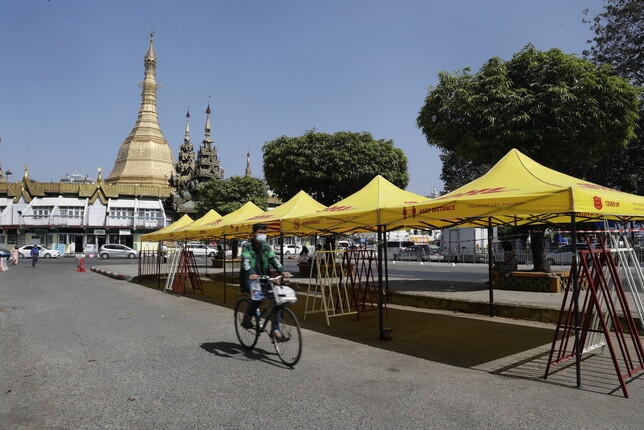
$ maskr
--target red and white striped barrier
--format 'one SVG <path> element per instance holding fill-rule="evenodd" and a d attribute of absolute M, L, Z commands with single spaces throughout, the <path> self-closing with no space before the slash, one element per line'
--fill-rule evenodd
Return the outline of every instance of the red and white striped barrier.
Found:
<path fill-rule="evenodd" d="M 570 230 L 559 230 L 556 232 L 560 233 L 573 234 L 571 233 L 586 234 L 613 233 L 626 233 L 633 232 L 644 231 L 644 228 L 633 228 L 631 229 L 619 229 L 597 230 L 578 230 L 574 231 Z M 527 236 L 531 233 L 520 233 L 522 234 L 517 234 L 501 236 L 497 237 L 495 241 L 499 241 L 504 240 L 510 238 L 517 238 Z M 443 243 L 455 244 L 460 243 L 485 241 L 489 240 L 486 238 L 482 238 L 478 239 L 472 239 L 456 241 L 446 241 Z M 538 230 L 532 232 L 544 232 L 539 230 Z"/>
<path fill-rule="evenodd" d="M 90 270 L 93 272 L 101 274 L 115 279 L 122 280 L 128 280 L 131 278 L 123 274 L 111 271 L 102 268 L 92 267 Z"/>
<path fill-rule="evenodd" d="M 590 234 L 597 233 L 623 233 L 640 231 L 644 231 L 644 228 L 635 228 L 631 229 L 620 229 L 598 230 L 577 230 L 576 233 L 586 233 Z M 559 231 L 559 233 L 574 233 L 574 231 L 565 231 L 561 230 L 563 231 Z"/>

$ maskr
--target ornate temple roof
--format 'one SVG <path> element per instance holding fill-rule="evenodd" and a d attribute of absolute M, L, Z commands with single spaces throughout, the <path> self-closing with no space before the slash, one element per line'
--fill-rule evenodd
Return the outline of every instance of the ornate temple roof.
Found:
<path fill-rule="evenodd" d="M 13 183 L 0 183 L 0 195 L 12 199 L 15 204 L 22 197 L 27 204 L 37 197 L 68 196 L 76 196 L 80 198 L 88 198 L 91 204 L 98 198 L 105 204 L 109 198 L 130 197 L 153 197 L 166 198 L 170 196 L 171 189 L 166 187 L 139 185 L 107 184 L 103 179 L 100 172 L 96 181 L 92 183 L 36 182 L 30 179 L 25 165 L 25 173 L 21 181 Z"/>

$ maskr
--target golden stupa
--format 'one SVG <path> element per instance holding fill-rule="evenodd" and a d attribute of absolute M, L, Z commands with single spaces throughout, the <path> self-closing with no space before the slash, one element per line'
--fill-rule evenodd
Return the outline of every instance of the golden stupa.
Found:
<path fill-rule="evenodd" d="M 121 145 L 114 167 L 106 179 L 106 183 L 122 185 L 144 185 L 163 186 L 168 187 L 175 172 L 172 150 L 163 135 L 159 125 L 156 102 L 156 95 L 157 85 L 155 77 L 157 60 L 153 45 L 153 33 L 151 33 L 149 48 L 144 58 L 145 76 L 142 86 L 142 100 L 136 123 L 130 134 Z"/>

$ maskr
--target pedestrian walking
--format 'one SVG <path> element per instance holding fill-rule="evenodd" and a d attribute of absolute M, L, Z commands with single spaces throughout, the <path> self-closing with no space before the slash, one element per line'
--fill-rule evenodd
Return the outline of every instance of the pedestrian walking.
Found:
<path fill-rule="evenodd" d="M 18 264 L 19 254 L 19 249 L 17 245 L 11 250 L 12 265 L 14 265 L 14 266 Z"/>
<path fill-rule="evenodd" d="M 36 267 L 35 266 L 38 261 L 39 251 L 38 247 L 34 245 L 31 250 L 30 254 L 32 259 L 32 267 Z"/>

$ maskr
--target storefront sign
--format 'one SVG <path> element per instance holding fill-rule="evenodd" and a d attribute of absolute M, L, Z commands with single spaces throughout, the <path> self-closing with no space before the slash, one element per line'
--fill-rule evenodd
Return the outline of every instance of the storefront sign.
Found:
<path fill-rule="evenodd" d="M 94 231 L 94 235 L 104 235 L 106 234 L 106 230 L 104 229 L 95 229 Z"/>
<path fill-rule="evenodd" d="M 119 230 L 119 235 L 123 236 L 126 235 L 130 235 L 132 234 L 130 229 L 123 229 Z"/>

